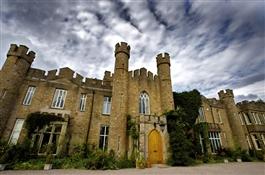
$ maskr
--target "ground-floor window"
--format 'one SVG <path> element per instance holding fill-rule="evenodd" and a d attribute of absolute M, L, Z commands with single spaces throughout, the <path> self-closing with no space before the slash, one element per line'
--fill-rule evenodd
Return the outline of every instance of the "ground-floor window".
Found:
<path fill-rule="evenodd" d="M 7 143 L 11 144 L 15 144 L 13 145 L 17 144 L 18 139 L 22 129 L 24 123 L 24 119 L 16 119 L 16 121 L 11 134 L 9 140 L 10 141 Z"/>
<path fill-rule="evenodd" d="M 261 150 L 261 148 L 262 150 L 261 145 L 259 141 L 257 134 L 251 134 L 252 140 L 256 149 L 257 150 Z"/>
<path fill-rule="evenodd" d="M 217 151 L 221 149 L 222 144 L 221 142 L 220 133 L 218 132 L 209 132 L 209 137 L 211 149 L 212 153 L 217 153 Z"/>
<path fill-rule="evenodd" d="M 59 122 L 53 123 L 48 126 L 46 126 L 43 128 L 39 130 L 38 128 L 33 135 L 33 148 L 35 153 L 40 154 L 46 154 L 47 149 L 48 145 L 51 145 L 53 155 L 54 154 L 56 154 L 62 129 L 62 123 Z"/>
<path fill-rule="evenodd" d="M 108 146 L 108 138 L 109 130 L 109 126 L 101 126 L 100 130 L 99 143 L 99 148 L 103 150 L 106 150 Z"/>

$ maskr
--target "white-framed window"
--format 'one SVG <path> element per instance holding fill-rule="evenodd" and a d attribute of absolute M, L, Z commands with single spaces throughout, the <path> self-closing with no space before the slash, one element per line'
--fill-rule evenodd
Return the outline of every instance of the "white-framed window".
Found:
<path fill-rule="evenodd" d="M 201 133 L 199 133 L 199 142 L 200 140 L 201 150 L 203 154 L 204 152 L 204 146 L 203 141 L 204 143 L 204 138 L 203 138 Z"/>
<path fill-rule="evenodd" d="M 37 88 L 33 86 L 29 86 L 27 90 L 27 92 L 25 96 L 23 101 L 23 105 L 30 105 L 34 94 L 36 89 Z"/>
<path fill-rule="evenodd" d="M 5 97 L 7 93 L 7 89 L 4 88 L 1 92 L 0 96 L 0 100 L 3 100 Z"/>
<path fill-rule="evenodd" d="M 261 150 L 261 147 L 257 134 L 251 134 L 252 140 L 255 146 L 256 150 Z"/>
<path fill-rule="evenodd" d="M 247 134 L 246 138 L 249 148 L 252 149 L 252 146 L 248 135 Z"/>
<path fill-rule="evenodd" d="M 211 145 L 210 143 L 212 153 L 217 153 L 217 151 L 221 148 L 222 144 L 220 136 L 220 133 L 218 132 L 209 132 L 209 138 Z"/>
<path fill-rule="evenodd" d="M 149 97 L 147 93 L 144 92 L 140 94 L 139 101 L 139 113 L 142 114 L 150 114 L 150 108 Z"/>
<path fill-rule="evenodd" d="M 203 107 L 200 107 L 199 110 L 199 115 L 198 122 L 205 122 L 205 117 Z"/>
<path fill-rule="evenodd" d="M 261 124 L 260 118 L 259 117 L 256 113 L 252 112 L 251 114 L 252 114 L 255 124 Z"/>
<path fill-rule="evenodd" d="M 111 110 L 111 97 L 107 96 L 104 96 L 103 106 L 102 111 L 103 114 L 110 114 Z"/>
<path fill-rule="evenodd" d="M 244 120 L 242 114 L 243 113 L 239 113 L 239 117 L 241 122 L 241 125 L 244 125 Z"/>
<path fill-rule="evenodd" d="M 251 120 L 249 114 L 242 112 L 244 113 L 242 113 L 245 119 L 246 125 L 250 125 L 251 124 Z"/>
<path fill-rule="evenodd" d="M 53 99 L 52 106 L 53 108 L 57 108 L 62 109 L 64 108 L 65 99 L 67 94 L 67 91 L 63 89 L 56 89 L 55 92 Z"/>
<path fill-rule="evenodd" d="M 87 94 L 82 93 L 80 99 L 80 106 L 79 107 L 80 111 L 85 111 L 86 102 L 87 96 Z"/>
<path fill-rule="evenodd" d="M 103 150 L 106 150 L 108 146 L 108 138 L 109 130 L 109 126 L 105 125 L 103 126 L 101 126 L 100 129 L 99 144 L 99 148 Z"/>
<path fill-rule="evenodd" d="M 221 110 L 216 109 L 218 110 L 216 110 L 218 118 L 218 123 L 223 123 L 222 118 L 220 111 Z"/>
<path fill-rule="evenodd" d="M 15 144 L 13 145 L 17 144 L 17 142 L 19 138 L 24 122 L 24 119 L 16 119 L 16 121 L 14 127 L 10 136 L 9 141 L 8 143 L 11 144 Z"/>

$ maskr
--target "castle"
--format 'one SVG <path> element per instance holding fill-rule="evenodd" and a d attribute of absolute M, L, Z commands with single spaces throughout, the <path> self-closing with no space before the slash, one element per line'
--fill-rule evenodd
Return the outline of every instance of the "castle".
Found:
<path fill-rule="evenodd" d="M 67 67 L 55 70 L 46 71 L 30 67 L 35 58 L 35 53 L 31 51 L 25 46 L 12 44 L 7 54 L 7 58 L 0 72 L 0 134 L 1 140 L 5 140 L 12 144 L 20 143 L 25 138 L 26 132 L 23 125 L 27 116 L 35 112 L 48 113 L 62 117 L 65 121 L 57 121 L 35 131 L 31 143 L 36 146 L 38 155 L 45 154 L 48 144 L 56 145 L 54 155 L 66 150 L 69 154 L 76 145 L 85 144 L 93 145 L 104 150 L 114 150 L 117 155 L 121 156 L 132 152 L 135 143 L 139 151 L 150 164 L 164 163 L 168 155 L 168 135 L 164 113 L 174 109 L 170 69 L 170 57 L 168 53 L 158 54 L 156 58 L 157 66 L 157 76 L 143 68 L 129 72 L 130 47 L 126 42 L 116 43 L 114 55 L 115 59 L 114 74 L 106 70 L 103 80 L 85 78 Z M 251 108 L 243 107 L 248 103 L 235 104 L 232 90 L 219 91 L 220 100 L 203 98 L 197 122 L 206 122 L 209 126 L 210 151 L 214 153 L 221 147 L 233 148 L 240 147 L 244 149 L 265 149 L 265 105 L 250 104 Z M 139 137 L 136 142 L 128 135 L 127 128 L 128 115 L 138 125 Z M 203 136 L 201 136 L 201 144 L 203 141 Z"/>

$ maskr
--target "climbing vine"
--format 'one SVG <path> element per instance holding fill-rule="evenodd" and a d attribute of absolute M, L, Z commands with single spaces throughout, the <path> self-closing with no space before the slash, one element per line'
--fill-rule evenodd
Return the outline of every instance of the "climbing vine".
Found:
<path fill-rule="evenodd" d="M 52 122 L 57 121 L 63 121 L 65 120 L 61 117 L 52 114 L 36 112 L 28 115 L 26 120 L 25 123 L 25 128 L 27 129 L 27 133 L 28 137 L 38 128 L 42 128 L 46 125 L 48 125 Z"/>

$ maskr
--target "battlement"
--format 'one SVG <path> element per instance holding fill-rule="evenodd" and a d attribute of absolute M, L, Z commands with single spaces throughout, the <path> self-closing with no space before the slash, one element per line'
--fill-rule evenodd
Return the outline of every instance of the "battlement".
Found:
<path fill-rule="evenodd" d="M 155 80 L 155 77 L 157 77 L 157 75 L 154 75 L 152 72 L 148 71 L 147 70 L 147 69 L 143 67 L 143 68 L 138 69 L 130 71 L 129 72 L 129 78 L 136 80 L 145 79 L 151 80 Z"/>
<path fill-rule="evenodd" d="M 34 60 L 35 56 L 35 52 L 31 51 L 28 52 L 28 47 L 24 45 L 20 45 L 18 46 L 15 44 L 11 44 L 10 47 L 9 52 L 8 50 L 7 56 L 16 56 L 21 58 L 28 62 L 31 65 Z"/>
<path fill-rule="evenodd" d="M 125 42 L 120 42 L 122 43 L 117 43 L 115 46 L 115 57 L 118 53 L 122 53 L 120 52 L 127 54 L 129 59 L 130 55 L 130 46 Z"/>
<path fill-rule="evenodd" d="M 46 72 L 43 70 L 34 68 L 30 68 L 27 76 L 29 77 L 27 78 L 39 79 L 49 81 L 49 80 L 66 79 L 70 80 L 74 83 L 80 86 L 82 85 L 92 87 L 104 88 L 112 86 L 111 85 L 111 83 L 113 75 L 108 71 L 105 72 L 104 80 L 95 79 L 91 78 L 85 78 L 85 81 L 83 81 L 84 79 L 84 77 L 79 74 L 75 72 L 71 69 L 67 67 L 63 67 L 65 68 L 51 70 L 47 72 L 47 74 L 46 76 L 45 74 Z"/>
<path fill-rule="evenodd" d="M 219 91 L 218 94 L 220 99 L 226 98 L 227 97 L 234 98 L 233 90 L 229 89 L 224 90 L 226 91 L 223 90 Z"/>
<path fill-rule="evenodd" d="M 162 64 L 168 64 L 170 67 L 170 55 L 169 54 L 165 52 L 164 54 L 161 53 L 157 55 L 156 59 L 157 63 L 157 67 L 158 66 Z"/>
<path fill-rule="evenodd" d="M 241 102 L 239 102 L 235 105 L 240 108 L 242 110 L 247 109 L 259 111 L 265 111 L 265 102 L 261 101 L 249 101 L 245 100 Z"/>

